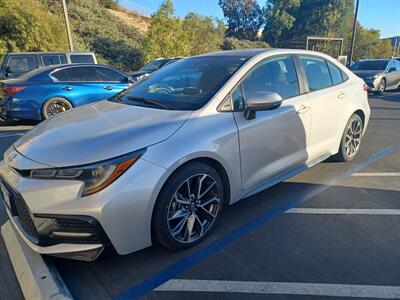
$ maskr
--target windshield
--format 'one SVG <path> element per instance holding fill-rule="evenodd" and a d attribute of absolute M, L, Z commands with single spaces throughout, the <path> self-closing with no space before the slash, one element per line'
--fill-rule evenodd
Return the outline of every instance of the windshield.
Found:
<path fill-rule="evenodd" d="M 160 59 L 161 60 L 156 60 L 151 62 L 140 69 L 140 70 L 144 71 L 148 71 L 152 72 L 157 70 L 159 69 L 166 64 L 167 60 L 163 59 L 164 60 Z"/>
<path fill-rule="evenodd" d="M 230 56 L 210 56 L 206 57 L 197 57 L 185 59 L 176 62 L 165 67 L 143 80 L 138 82 L 128 89 L 109 100 L 119 101 L 128 104 L 144 106 L 155 106 L 157 102 L 159 108 L 178 110 L 195 110 L 200 108 L 208 102 L 212 97 L 233 74 L 247 61 L 248 57 Z"/>
<path fill-rule="evenodd" d="M 352 70 L 385 70 L 387 65 L 389 61 L 387 60 L 370 60 L 368 61 L 360 61 L 353 64 L 350 68 Z"/>

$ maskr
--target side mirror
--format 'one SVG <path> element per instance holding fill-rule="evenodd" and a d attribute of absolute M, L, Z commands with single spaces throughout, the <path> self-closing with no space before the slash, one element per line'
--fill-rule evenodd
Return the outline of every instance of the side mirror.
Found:
<path fill-rule="evenodd" d="M 244 117 L 248 120 L 254 119 L 256 116 L 256 111 L 268 110 L 272 110 L 278 108 L 282 103 L 283 99 L 279 94 L 272 92 L 259 92 L 249 96 L 246 100 L 246 108 L 244 113 Z"/>
<path fill-rule="evenodd" d="M 12 66 L 7 66 L 5 69 L 5 77 L 9 77 L 13 72 L 12 68 L 10 67 Z"/>
<path fill-rule="evenodd" d="M 135 79 L 134 81 L 133 78 L 130 76 L 127 77 L 127 82 L 131 84 L 135 83 Z"/>
<path fill-rule="evenodd" d="M 396 71 L 396 68 L 395 67 L 391 67 L 388 71 L 388 73 L 391 73 Z"/>

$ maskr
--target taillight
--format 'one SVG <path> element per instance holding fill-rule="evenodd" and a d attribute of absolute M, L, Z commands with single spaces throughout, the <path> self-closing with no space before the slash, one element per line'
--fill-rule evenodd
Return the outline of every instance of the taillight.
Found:
<path fill-rule="evenodd" d="M 4 90 L 5 94 L 8 96 L 12 95 L 26 88 L 26 86 L 16 86 L 12 87 L 6 87 Z"/>
<path fill-rule="evenodd" d="M 363 91 L 368 92 L 369 90 L 369 88 L 367 84 L 365 82 L 363 85 Z"/>

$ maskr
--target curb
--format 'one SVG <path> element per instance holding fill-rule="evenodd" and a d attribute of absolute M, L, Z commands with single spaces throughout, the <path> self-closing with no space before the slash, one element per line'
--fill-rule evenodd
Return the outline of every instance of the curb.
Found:
<path fill-rule="evenodd" d="M 49 259 L 38 254 L 29 248 L 17 235 L 9 220 L 1 228 L 1 234 L 3 237 L 6 247 L 9 256 L 16 276 L 22 291 L 25 299 L 34 300 L 50 299 L 53 300 L 57 299 L 69 300 L 73 299 L 67 287 L 56 269 Z"/>

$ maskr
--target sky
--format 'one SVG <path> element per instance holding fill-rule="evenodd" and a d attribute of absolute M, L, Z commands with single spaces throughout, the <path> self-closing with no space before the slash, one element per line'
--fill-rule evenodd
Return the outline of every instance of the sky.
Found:
<path fill-rule="evenodd" d="M 360 0 L 359 15 L 359 20 L 363 26 L 381 30 L 381 38 L 396 36 L 400 36 L 400 0 Z M 218 5 L 218 0 L 172 0 L 176 10 L 176 14 L 183 17 L 189 12 L 193 11 L 203 15 L 223 18 L 223 14 L 222 11 Z M 164 1 L 160 0 L 119 0 L 119 3 L 123 6 L 137 11 L 146 15 L 151 15 L 160 5 Z M 266 0 L 257 0 L 262 6 L 265 4 Z"/>

